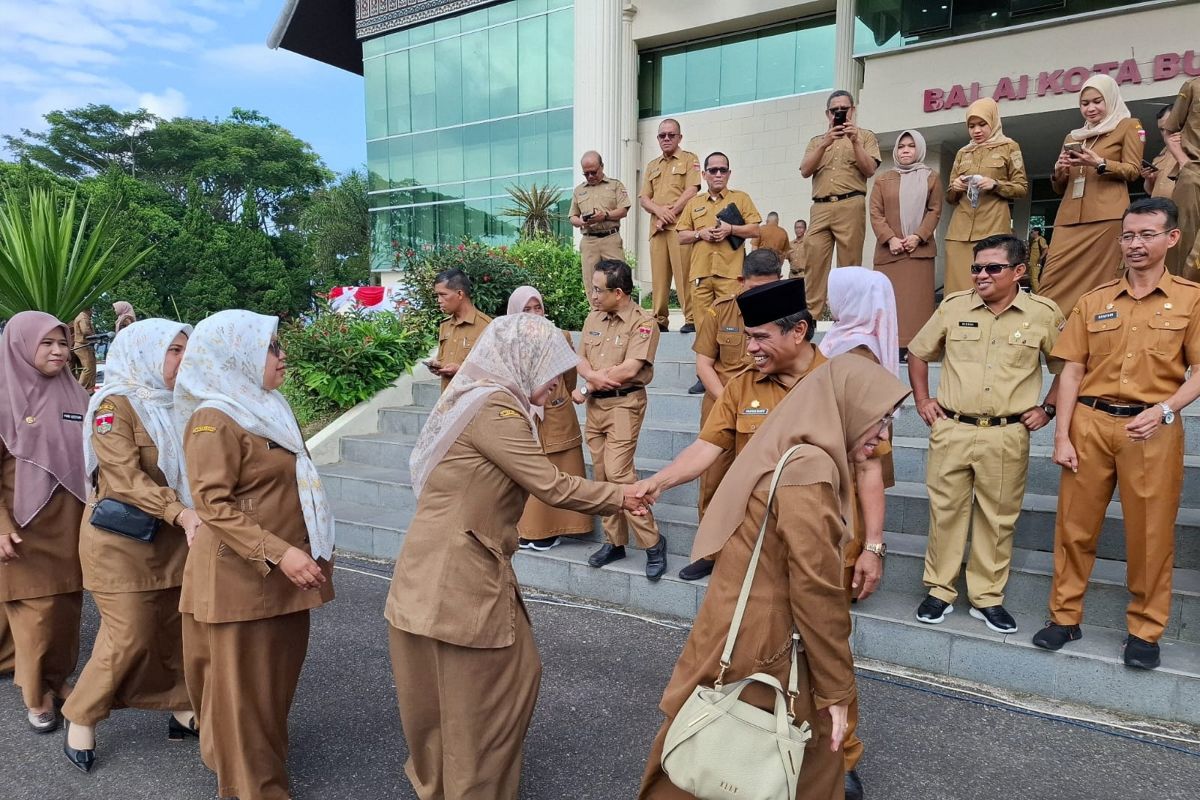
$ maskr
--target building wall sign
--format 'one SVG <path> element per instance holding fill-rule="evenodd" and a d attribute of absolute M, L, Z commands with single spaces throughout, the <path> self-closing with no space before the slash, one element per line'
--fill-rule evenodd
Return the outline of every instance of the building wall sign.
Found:
<path fill-rule="evenodd" d="M 1172 52 L 1158 54 L 1147 64 L 1141 64 L 1133 58 L 1096 64 L 1091 67 L 1078 66 L 1041 72 L 1036 75 L 1001 76 L 990 95 L 997 102 L 1026 100 L 1032 95 L 1038 97 L 1080 92 L 1085 82 L 1094 74 L 1108 74 L 1120 85 L 1149 83 L 1170 80 L 1181 75 L 1200 76 L 1200 52 L 1189 50 L 1181 54 Z M 955 84 L 948 89 L 928 88 L 923 91 L 923 110 L 928 113 L 957 108 L 966 108 L 974 101 L 986 96 L 980 81 L 967 84 Z"/>
<path fill-rule="evenodd" d="M 355 6 L 357 38 L 361 40 L 441 17 L 453 15 L 485 5 L 495 0 L 356 0 Z"/>

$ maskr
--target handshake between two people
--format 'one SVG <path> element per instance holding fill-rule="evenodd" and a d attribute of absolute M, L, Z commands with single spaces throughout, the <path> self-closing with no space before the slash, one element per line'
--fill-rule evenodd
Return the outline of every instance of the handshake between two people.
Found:
<path fill-rule="evenodd" d="M 665 488 L 655 480 L 657 476 L 653 476 L 624 486 L 624 496 L 623 509 L 637 516 L 644 516 L 648 514 L 650 508 L 658 499 Z"/>

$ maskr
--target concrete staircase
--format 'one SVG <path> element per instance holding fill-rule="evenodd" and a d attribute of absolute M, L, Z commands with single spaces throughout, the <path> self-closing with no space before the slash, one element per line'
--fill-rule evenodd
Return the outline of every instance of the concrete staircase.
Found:
<path fill-rule="evenodd" d="M 1200 724 L 1200 411 L 1187 409 L 1182 416 L 1186 431 L 1184 500 L 1176 524 L 1176 565 L 1170 626 L 1162 644 L 1163 667 L 1150 673 L 1125 668 L 1120 659 L 1126 601 L 1124 543 L 1120 506 L 1110 504 L 1086 603 L 1084 638 L 1055 655 L 1033 647 L 1029 639 L 1044 622 L 1053 562 L 1053 534 L 1059 471 L 1050 461 L 1053 426 L 1034 434 L 1027 492 L 1016 534 L 1016 550 L 1005 604 L 1018 620 L 1018 634 L 998 635 L 968 616 L 965 592 L 944 624 L 931 626 L 916 622 L 915 609 L 925 595 L 921 581 L 928 520 L 924 480 L 928 430 L 908 401 L 894 430 L 896 486 L 889 491 L 885 528 L 889 552 L 882 590 L 855 607 L 854 650 L 858 655 L 1017 691 L 1101 707 L 1135 716 Z M 414 386 L 414 406 L 381 410 L 378 434 L 342 438 L 340 462 L 320 468 L 336 513 L 339 550 L 394 560 L 415 507 L 407 465 L 414 441 L 439 393 L 438 383 L 431 381 Z M 629 558 L 600 570 L 588 568 L 586 558 L 600 540 L 599 524 L 590 541 L 569 541 L 545 553 L 520 552 L 513 561 L 520 580 L 529 587 L 578 596 L 643 611 L 691 619 L 702 600 L 706 584 L 681 582 L 675 575 L 686 564 L 697 524 L 697 488 L 694 482 L 667 491 L 653 510 L 668 541 L 669 571 L 657 585 L 644 579 L 644 553 L 631 548 Z M 663 334 L 637 457 L 639 475 L 650 476 L 697 435 L 700 399 L 685 392 L 694 380 L 691 336 Z M 940 374 L 934 365 L 931 383 Z"/>

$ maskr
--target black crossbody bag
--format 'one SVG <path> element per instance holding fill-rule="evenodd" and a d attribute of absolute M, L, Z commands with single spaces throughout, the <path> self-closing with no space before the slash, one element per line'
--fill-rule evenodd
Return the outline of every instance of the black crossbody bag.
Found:
<path fill-rule="evenodd" d="M 95 527 L 113 533 L 147 543 L 152 543 L 162 521 L 133 505 L 111 498 L 103 498 L 92 504 L 93 509 L 90 522 Z"/>

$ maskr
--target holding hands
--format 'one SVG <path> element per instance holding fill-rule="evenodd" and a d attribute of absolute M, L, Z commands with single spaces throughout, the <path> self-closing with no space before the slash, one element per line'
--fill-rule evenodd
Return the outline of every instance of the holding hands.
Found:
<path fill-rule="evenodd" d="M 624 494 L 622 506 L 624 510 L 636 516 L 644 516 L 649 513 L 649 509 L 655 499 L 654 497 L 646 497 L 640 489 L 641 482 L 631 484 L 625 484 L 623 487 L 623 494 Z"/>

